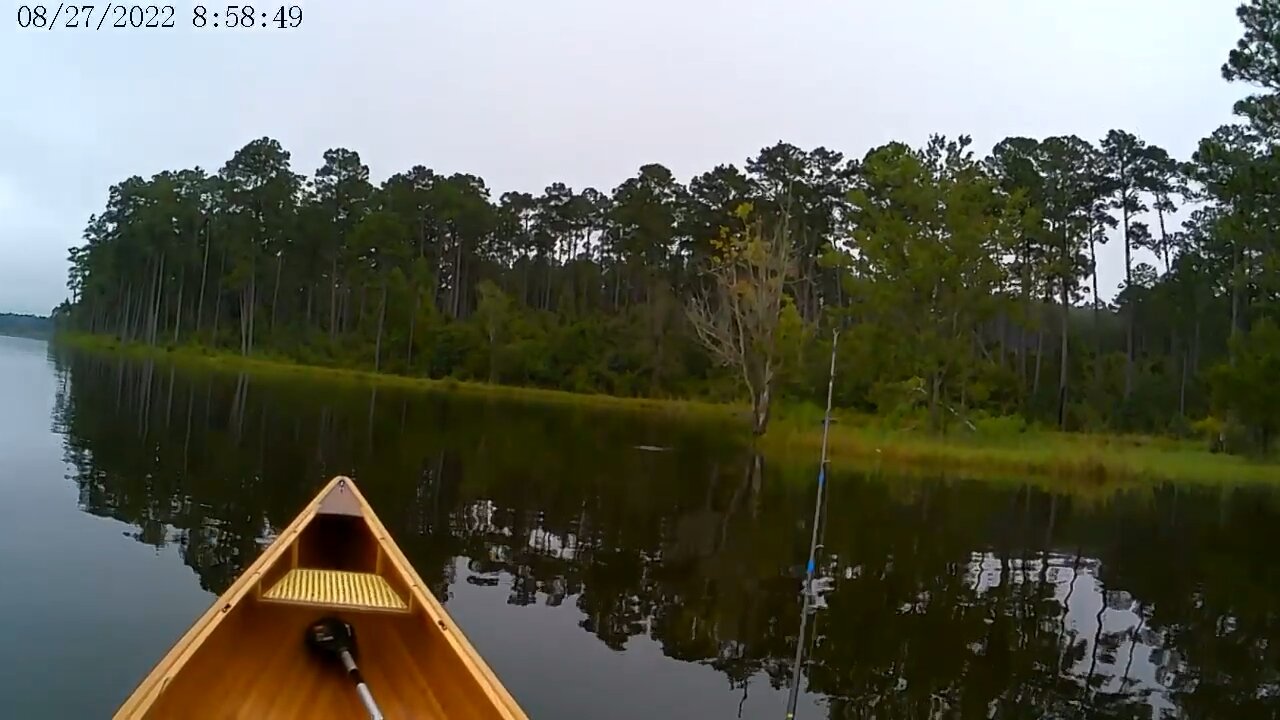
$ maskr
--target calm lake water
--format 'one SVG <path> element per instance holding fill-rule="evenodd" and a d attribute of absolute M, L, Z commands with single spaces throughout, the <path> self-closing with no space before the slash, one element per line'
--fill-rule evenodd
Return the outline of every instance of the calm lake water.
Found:
<path fill-rule="evenodd" d="M 782 718 L 799 620 L 799 568 L 807 552 L 813 469 L 756 461 L 725 428 L 661 418 L 202 372 L 49 348 L 42 342 L 0 338 L 0 634 L 0 717 L 107 718 L 158 658 L 330 476 L 353 475 L 409 558 L 533 718 Z M 823 567 L 835 584 L 817 620 L 798 718 L 1280 718 L 1280 496 L 1261 489 L 1161 487 L 1112 495 L 1066 496 L 1018 486 L 863 477 L 835 469 Z"/>

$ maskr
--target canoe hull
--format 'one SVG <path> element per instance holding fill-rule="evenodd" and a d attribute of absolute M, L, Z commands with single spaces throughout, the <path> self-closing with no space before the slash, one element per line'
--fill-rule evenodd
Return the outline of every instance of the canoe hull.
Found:
<path fill-rule="evenodd" d="M 303 640 L 306 627 L 317 618 L 334 614 L 355 626 L 358 663 L 373 694 L 386 717 L 523 720 L 526 716 L 419 577 L 349 478 L 335 477 L 174 646 L 119 709 L 114 718 L 357 718 L 365 716 L 357 694 L 341 669 L 308 651 Z"/>

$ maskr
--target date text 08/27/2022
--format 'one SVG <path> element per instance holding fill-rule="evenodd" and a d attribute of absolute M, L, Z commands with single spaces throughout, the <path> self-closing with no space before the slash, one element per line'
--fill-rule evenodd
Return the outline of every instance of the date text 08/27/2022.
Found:
<path fill-rule="evenodd" d="M 17 26 L 22 29 L 51 31 L 56 30 L 75 31 L 135 28 L 174 28 L 180 26 L 202 29 L 226 28 L 231 29 L 288 29 L 301 27 L 303 17 L 302 7 L 298 5 L 284 5 L 263 7 L 250 5 L 196 5 L 188 12 L 171 5 L 137 5 L 109 2 L 102 4 L 57 4 L 19 5 L 17 9 Z"/>

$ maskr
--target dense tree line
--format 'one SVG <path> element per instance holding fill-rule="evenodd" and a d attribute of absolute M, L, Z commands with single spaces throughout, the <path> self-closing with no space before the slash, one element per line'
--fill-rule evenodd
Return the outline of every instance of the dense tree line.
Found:
<path fill-rule="evenodd" d="M 356 151 L 332 148 L 309 176 L 296 172 L 290 153 L 270 137 L 249 142 L 215 174 L 199 168 L 129 178 L 111 188 L 106 208 L 89 221 L 82 246 L 71 250 L 71 304 L 58 312 L 77 329 L 153 344 L 188 342 L 397 373 L 455 377 L 627 395 L 727 396 L 748 385 L 762 431 L 771 394 L 807 399 L 820 395 L 826 328 L 845 327 L 836 397 L 842 406 L 927 418 L 935 427 L 973 413 L 1013 414 L 1069 429 L 1188 431 L 1191 420 L 1212 415 L 1244 430 L 1237 439 L 1265 446 L 1280 423 L 1277 392 L 1268 380 L 1280 362 L 1280 333 L 1274 325 L 1280 288 L 1280 110 L 1280 51 L 1274 31 L 1280 12 L 1274 0 L 1251 0 L 1238 10 L 1245 34 L 1222 71 L 1261 90 L 1237 106 L 1242 122 L 1217 129 L 1184 161 L 1122 129 L 1094 141 L 1074 136 L 1004 139 L 982 158 L 965 138 L 932 137 L 923 148 L 893 142 L 853 159 L 833 150 L 777 143 L 739 166 L 720 165 L 683 183 L 662 165 L 649 164 L 608 192 L 553 183 L 540 193 L 494 192 L 478 177 L 415 166 L 376 184 Z M 1124 280 L 1116 294 L 1098 284 L 1098 246 L 1123 244 Z M 782 294 L 759 293 L 761 283 L 777 282 Z"/>

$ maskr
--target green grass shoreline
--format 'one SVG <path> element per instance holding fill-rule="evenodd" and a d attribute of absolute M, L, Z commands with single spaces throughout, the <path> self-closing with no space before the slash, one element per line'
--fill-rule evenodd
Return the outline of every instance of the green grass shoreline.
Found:
<path fill-rule="evenodd" d="M 1163 482 L 1236 484 L 1280 481 L 1280 464 L 1212 453 L 1198 443 L 1170 438 L 1031 430 L 1009 437 L 937 436 L 920 432 L 887 428 L 867 416 L 841 413 L 832 427 L 828 453 L 833 465 L 875 473 L 1038 483 L 1081 490 Z M 304 378 L 530 402 L 690 416 L 731 423 L 748 438 L 745 406 L 696 400 L 633 398 L 474 382 L 402 376 L 362 370 L 306 365 L 275 357 L 249 357 L 192 346 L 168 348 L 121 342 L 109 337 L 80 334 L 60 334 L 53 342 L 85 350 L 152 358 L 222 370 Z M 788 461 L 816 463 L 821 443 L 821 422 L 803 422 L 781 415 L 759 443 L 766 455 Z"/>

